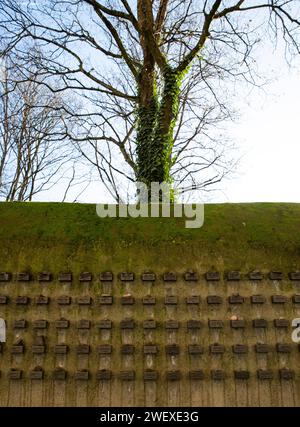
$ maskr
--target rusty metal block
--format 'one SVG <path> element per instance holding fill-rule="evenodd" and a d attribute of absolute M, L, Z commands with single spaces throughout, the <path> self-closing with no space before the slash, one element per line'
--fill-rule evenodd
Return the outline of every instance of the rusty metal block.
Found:
<path fill-rule="evenodd" d="M 67 371 L 65 369 L 61 368 L 56 368 L 53 372 L 53 379 L 56 380 L 66 380 L 67 376 Z"/>
<path fill-rule="evenodd" d="M 72 273 L 60 273 L 58 277 L 58 281 L 62 283 L 68 283 L 72 282 L 73 278 Z"/>
<path fill-rule="evenodd" d="M 0 305 L 7 305 L 9 301 L 8 296 L 4 295 L 0 295 Z"/>
<path fill-rule="evenodd" d="M 174 282 L 177 281 L 177 276 L 175 272 L 166 272 L 168 273 L 164 273 L 163 278 L 164 281 L 170 281 Z"/>
<path fill-rule="evenodd" d="M 200 296 L 196 295 L 192 296 L 190 296 L 186 297 L 186 303 L 190 305 L 192 304 L 199 305 L 200 303 Z"/>
<path fill-rule="evenodd" d="M 99 298 L 99 304 L 102 305 L 112 305 L 113 303 L 113 296 L 109 295 L 101 295 Z"/>
<path fill-rule="evenodd" d="M 279 271 L 271 271 L 269 274 L 269 279 L 272 280 L 282 280 L 283 278 L 283 273 Z"/>
<path fill-rule="evenodd" d="M 34 345 L 32 347 L 32 353 L 35 354 L 44 354 L 46 351 L 45 340 L 44 336 L 37 336 L 34 341 Z"/>
<path fill-rule="evenodd" d="M 62 295 L 57 298 L 57 301 L 58 305 L 70 305 L 72 300 L 71 301 L 71 297 L 66 295 Z"/>
<path fill-rule="evenodd" d="M 297 272 L 291 272 L 289 273 L 289 277 L 291 281 L 300 281 L 300 271 L 295 271 Z"/>
<path fill-rule="evenodd" d="M 263 279 L 263 274 L 259 271 L 253 271 L 249 273 L 249 279 L 253 281 L 259 281 Z"/>
<path fill-rule="evenodd" d="M 152 282 L 156 280 L 156 276 L 155 273 L 147 272 L 146 272 L 141 275 L 142 282 L 143 281 L 148 281 Z"/>
<path fill-rule="evenodd" d="M 38 275 L 38 281 L 41 282 L 51 282 L 52 280 L 52 274 L 49 272 L 40 272 Z"/>
<path fill-rule="evenodd" d="M 240 329 L 245 328 L 246 324 L 245 326 L 245 321 L 242 319 L 238 319 L 240 320 L 231 320 L 230 323 L 231 327 L 235 329 Z"/>
<path fill-rule="evenodd" d="M 252 323 L 254 328 L 267 328 L 268 324 L 267 320 L 259 318 L 260 319 L 253 319 Z"/>
<path fill-rule="evenodd" d="M 11 348 L 11 354 L 23 354 L 25 349 L 24 346 L 25 345 L 16 344 L 18 345 L 13 345 Z"/>
<path fill-rule="evenodd" d="M 222 304 L 222 297 L 215 295 L 210 295 L 208 296 L 207 297 L 207 304 L 211 305 L 214 304 L 218 305 Z"/>
<path fill-rule="evenodd" d="M 134 273 L 130 272 L 121 272 L 119 275 L 119 279 L 122 281 L 128 282 L 133 281 L 134 281 L 135 277 Z"/>
<path fill-rule="evenodd" d="M 189 379 L 192 380 L 203 380 L 204 378 L 204 372 L 201 370 L 193 370 L 189 371 Z"/>
<path fill-rule="evenodd" d="M 87 354 L 91 353 L 90 352 L 90 346 L 87 344 L 81 344 L 77 346 L 77 350 L 76 351 L 78 355 Z"/>
<path fill-rule="evenodd" d="M 150 369 L 146 369 L 143 374 L 143 377 L 144 381 L 154 381 L 158 379 L 158 372 L 154 370 Z"/>
<path fill-rule="evenodd" d="M 256 353 L 263 354 L 269 353 L 271 350 L 270 346 L 268 344 L 262 343 L 258 343 L 255 345 L 255 349 Z"/>
<path fill-rule="evenodd" d="M 93 277 L 91 272 L 82 272 L 81 274 L 80 272 L 79 278 L 79 282 L 91 282 Z"/>
<path fill-rule="evenodd" d="M 245 300 L 246 299 L 242 296 L 238 294 L 234 294 L 236 295 L 232 295 L 228 297 L 229 304 L 243 304 Z"/>
<path fill-rule="evenodd" d="M 8 373 L 8 378 L 12 380 L 18 380 L 22 379 L 23 373 L 23 371 L 21 370 L 15 369 L 11 369 Z"/>
<path fill-rule="evenodd" d="M 123 380 L 127 381 L 131 381 L 135 380 L 135 370 L 128 370 L 124 371 L 126 370 L 120 372 L 120 379 Z"/>
<path fill-rule="evenodd" d="M 121 346 L 121 354 L 124 355 L 130 355 L 134 354 L 135 350 L 135 346 L 130 344 L 125 344 Z"/>
<path fill-rule="evenodd" d="M 29 282 L 31 279 L 31 274 L 27 272 L 21 272 L 17 274 L 17 281 L 22 282 Z"/>
<path fill-rule="evenodd" d="M 134 329 L 135 325 L 135 321 L 132 319 L 125 319 L 120 322 L 120 328 L 123 329 Z"/>
<path fill-rule="evenodd" d="M 276 345 L 276 349 L 278 353 L 290 353 L 291 351 L 291 346 L 289 344 L 285 343 L 277 343 Z"/>
<path fill-rule="evenodd" d="M 40 367 L 35 367 L 34 369 L 30 371 L 29 376 L 30 379 L 33 380 L 42 380 L 44 377 L 44 372 L 42 368 Z"/>
<path fill-rule="evenodd" d="M 248 380 L 250 378 L 250 374 L 249 371 L 245 370 L 237 370 L 235 371 L 234 372 L 234 378 L 238 380 Z"/>
<path fill-rule="evenodd" d="M 223 354 L 225 352 L 225 348 L 224 345 L 216 343 L 211 345 L 210 346 L 210 353 L 213 354 Z"/>
<path fill-rule="evenodd" d="M 189 271 L 187 271 L 184 275 L 185 282 L 186 281 L 198 281 L 198 277 L 199 278 L 197 273 L 191 270 Z"/>
<path fill-rule="evenodd" d="M 202 322 L 199 320 L 188 320 L 187 323 L 187 329 L 201 329 L 202 325 Z"/>
<path fill-rule="evenodd" d="M 143 305 L 155 305 L 156 303 L 156 298 L 153 296 L 150 295 L 143 297 L 142 301 Z"/>
<path fill-rule="evenodd" d="M 48 305 L 50 301 L 50 297 L 41 295 L 37 297 L 35 303 L 36 301 L 36 305 Z"/>
<path fill-rule="evenodd" d="M 169 344 L 171 345 L 166 345 L 165 350 L 166 350 L 166 354 L 169 355 L 179 355 L 180 351 L 180 349 L 178 345 L 176 344 Z"/>
<path fill-rule="evenodd" d="M 222 320 L 208 320 L 208 325 L 210 329 L 222 329 L 224 326 L 224 324 Z"/>
<path fill-rule="evenodd" d="M 300 295 L 293 295 L 292 299 L 293 303 L 299 304 L 300 302 Z"/>
<path fill-rule="evenodd" d="M 97 348 L 98 354 L 111 354 L 112 352 L 112 345 L 108 344 L 102 344 L 104 345 L 99 345 Z"/>
<path fill-rule="evenodd" d="M 227 274 L 226 279 L 227 277 L 227 281 L 240 281 L 241 277 L 241 275 L 239 271 L 229 271 Z"/>
<path fill-rule="evenodd" d="M 225 372 L 222 370 L 211 370 L 211 376 L 212 380 L 219 381 L 221 381 L 225 379 Z"/>
<path fill-rule="evenodd" d="M 248 346 L 243 344 L 237 344 L 232 346 L 232 350 L 234 354 L 247 354 L 248 352 Z"/>
<path fill-rule="evenodd" d="M 287 319 L 283 319 L 279 318 L 281 319 L 274 319 L 274 326 L 277 328 L 288 328 L 290 324 L 290 323 Z"/>
<path fill-rule="evenodd" d="M 192 345 L 188 345 L 188 354 L 193 355 L 203 354 L 204 350 L 202 346 L 200 345 L 194 344 L 190 344 Z"/>
<path fill-rule="evenodd" d="M 287 368 L 284 368 L 279 370 L 280 379 L 283 380 L 293 380 L 295 377 L 295 371 Z"/>
<path fill-rule="evenodd" d="M 220 273 L 215 271 L 209 271 L 211 272 L 207 272 L 205 275 L 207 281 L 220 281 Z"/>
<path fill-rule="evenodd" d="M 57 354 L 67 354 L 69 349 L 68 345 L 62 344 L 58 344 L 60 345 L 56 345 L 54 349 L 54 353 Z"/>
<path fill-rule="evenodd" d="M 178 300 L 177 296 L 170 295 L 165 297 L 165 304 L 168 305 L 176 305 L 178 304 Z"/>
<path fill-rule="evenodd" d="M 14 324 L 14 328 L 17 329 L 25 329 L 27 326 L 27 321 L 24 319 L 18 319 L 20 320 L 15 320 Z"/>
<path fill-rule="evenodd" d="M 89 380 L 89 377 L 90 375 L 88 370 L 82 369 L 84 370 L 79 370 L 75 372 L 74 379 L 77 380 Z"/>
<path fill-rule="evenodd" d="M 166 372 L 166 376 L 167 380 L 173 381 L 176 380 L 180 380 L 181 378 L 181 371 L 179 370 L 171 370 Z"/>
<path fill-rule="evenodd" d="M 133 296 L 129 295 L 126 295 L 121 297 L 121 304 L 124 305 L 133 305 L 135 302 L 135 298 Z"/>
<path fill-rule="evenodd" d="M 80 319 L 77 324 L 77 329 L 90 329 L 91 327 L 91 321 L 86 319 Z"/>
<path fill-rule="evenodd" d="M 77 301 L 78 305 L 91 305 L 92 303 L 92 298 L 88 295 L 84 295 L 86 296 L 81 296 L 77 298 Z"/>
<path fill-rule="evenodd" d="M 30 298 L 27 296 L 18 296 L 16 299 L 16 304 L 19 305 L 28 305 L 30 302 Z"/>
<path fill-rule="evenodd" d="M 165 321 L 165 329 L 179 329 L 179 321 L 175 320 L 169 320 Z"/>
<path fill-rule="evenodd" d="M 110 380 L 112 378 L 112 374 L 110 370 L 104 369 L 100 370 L 99 370 L 96 375 L 96 379 L 99 380 Z"/>
<path fill-rule="evenodd" d="M 12 276 L 11 277 L 11 273 L 5 272 L 0 272 L 0 282 L 8 282 L 10 281 Z"/>
<path fill-rule="evenodd" d="M 266 301 L 266 297 L 262 295 L 252 295 L 250 299 L 252 304 L 264 304 Z"/>
<path fill-rule="evenodd" d="M 258 370 L 257 371 L 257 378 L 260 380 L 272 380 L 273 378 L 273 374 L 272 370 L 266 369 L 260 369 Z"/>
<path fill-rule="evenodd" d="M 69 320 L 62 318 L 57 320 L 56 319 L 55 325 L 57 329 L 68 329 L 70 325 L 70 324 Z"/>
<path fill-rule="evenodd" d="M 33 345 L 32 348 L 32 353 L 35 354 L 44 354 L 46 351 L 46 347 L 43 345 Z"/>
<path fill-rule="evenodd" d="M 40 319 L 42 320 L 37 320 L 33 322 L 33 328 L 36 329 L 46 329 L 48 326 L 48 321 L 46 320 L 44 320 Z"/>
<path fill-rule="evenodd" d="M 112 321 L 108 319 L 102 319 L 104 320 L 100 320 L 98 324 L 99 329 L 112 329 Z"/>
<path fill-rule="evenodd" d="M 287 302 L 287 297 L 283 295 L 273 295 L 272 298 L 272 303 L 275 304 L 283 304 Z"/>
<path fill-rule="evenodd" d="M 113 281 L 113 273 L 108 271 L 106 272 L 102 272 L 100 275 L 100 281 L 105 282 L 109 282 Z"/>
<path fill-rule="evenodd" d="M 144 345 L 143 349 L 143 353 L 147 355 L 148 354 L 157 354 L 158 352 L 158 347 L 156 345 L 148 344 L 149 345 Z"/>
<path fill-rule="evenodd" d="M 156 321 L 151 319 L 152 320 L 145 320 L 143 323 L 143 328 L 146 329 L 156 329 L 157 325 L 157 322 Z"/>

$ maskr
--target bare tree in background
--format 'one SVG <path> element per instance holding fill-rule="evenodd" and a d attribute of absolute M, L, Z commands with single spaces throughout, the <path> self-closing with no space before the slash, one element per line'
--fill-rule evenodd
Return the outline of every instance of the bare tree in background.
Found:
<path fill-rule="evenodd" d="M 70 161 L 72 157 L 72 148 L 69 142 L 61 139 L 61 133 L 63 128 L 62 99 L 60 95 L 51 93 L 48 89 L 38 84 L 38 74 L 33 63 L 27 80 L 17 85 L 16 83 L 20 78 L 20 71 L 17 63 L 13 63 L 7 56 L 2 62 L 0 90 L 0 199 L 8 201 L 29 201 L 37 194 L 49 188 L 57 182 L 62 175 L 62 168 L 65 163 Z"/>
<path fill-rule="evenodd" d="M 240 79 L 256 85 L 256 66 L 252 59 L 252 50 L 268 33 L 273 40 L 279 37 L 286 42 L 287 51 L 292 55 L 299 52 L 300 6 L 298 0 L 95 0 L 42 1 L 29 0 L 2 0 L 0 7 L 0 31 L 8 50 L 22 58 L 23 82 L 28 80 L 27 63 L 32 60 L 31 53 L 24 50 L 24 44 L 30 40 L 37 44 L 43 55 L 39 62 L 40 83 L 55 93 L 67 91 L 75 92 L 83 98 L 85 110 L 78 112 L 66 108 L 65 134 L 74 140 L 83 156 L 96 167 L 102 180 L 106 182 L 112 194 L 119 198 L 119 183 L 141 181 L 146 183 L 168 181 L 178 186 L 206 188 L 220 181 L 231 165 L 226 162 L 226 146 L 212 126 L 216 126 L 229 116 L 227 89 L 230 81 L 234 83 Z M 54 87 L 52 83 L 53 75 L 60 78 L 59 86 Z"/>

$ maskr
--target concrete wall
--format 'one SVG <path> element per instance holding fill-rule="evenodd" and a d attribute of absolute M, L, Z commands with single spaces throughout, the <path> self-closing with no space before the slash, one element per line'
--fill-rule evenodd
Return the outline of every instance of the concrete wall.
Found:
<path fill-rule="evenodd" d="M 17 274 L 0 276 L 0 317 L 6 321 L 7 342 L 1 345 L 0 362 L 0 406 L 300 406 L 300 354 L 298 345 L 291 340 L 291 320 L 300 316 L 300 304 L 294 296 L 300 294 L 300 280 L 290 280 L 287 274 L 271 279 L 265 270 L 262 280 L 250 280 L 246 272 L 229 281 L 221 271 L 219 280 L 207 280 L 204 273 L 199 271 L 197 280 L 185 280 L 183 273 L 176 274 L 176 281 L 166 280 L 160 272 L 153 281 L 142 281 L 141 271 L 136 271 L 133 282 L 129 276 L 120 280 L 118 271 L 114 271 L 113 281 L 100 281 L 99 272 L 94 271 L 90 282 L 87 276 L 73 277 L 71 282 L 60 281 L 58 276 L 43 276 L 47 281 L 39 281 L 37 272 L 27 281 L 19 281 Z M 43 369 L 43 379 L 31 379 L 31 371 L 38 366 Z M 257 379 L 259 369 L 271 371 L 273 379 Z M 258 342 L 269 345 L 269 353 L 257 353 L 255 346 Z M 59 367 L 66 370 L 66 379 L 54 379 L 54 371 Z M 213 354 L 211 346 L 214 342 L 224 346 L 224 353 Z M 156 345 L 157 354 L 144 354 L 144 345 Z M 266 319 L 267 327 L 253 327 L 253 319 Z M 111 345 L 111 354 L 98 354 L 100 345 Z M 56 354 L 56 346 L 64 344 L 69 347 L 67 354 Z M 66 329 L 59 328 L 57 322 L 61 317 L 71 322 Z M 264 303 L 253 303 L 251 296 L 260 294 L 266 299 Z M 144 376 L 147 369 L 157 376 L 157 380 L 146 380 Z M 212 379 L 213 371 L 223 371 L 225 379 Z M 220 304 L 209 303 L 208 296 L 221 296 Z M 134 328 L 125 328 L 122 320 L 134 319 Z M 111 374 L 111 379 L 98 379 L 100 370 L 107 370 L 106 375 Z M 71 296 L 70 305 L 61 304 L 60 296 Z M 102 325 L 109 329 L 98 328 L 101 320 L 111 320 L 112 325 Z M 222 320 L 223 328 L 212 328 L 222 324 L 208 323 L 209 320 Z M 89 345 L 90 354 L 76 354 L 87 349 L 78 345 Z M 271 296 L 283 295 L 287 300 L 283 302 Z M 234 349 L 245 353 L 233 353 L 233 345 L 245 345 Z M 47 320 L 47 325 L 34 323 L 38 320 Z M 23 319 L 27 321 L 25 325 L 14 323 Z M 112 295 L 112 303 L 107 299 L 102 295 Z M 19 296 L 29 296 L 27 304 Z M 79 376 L 89 375 L 88 379 L 75 379 Z M 154 320 L 156 324 L 143 324 L 148 320 Z M 289 369 L 281 373 L 286 379 L 280 377 L 280 369 Z M 142 300 L 148 295 L 155 299 Z M 99 350 L 109 351 L 108 346 Z M 154 346 L 145 350 L 155 351 Z M 236 375 L 249 378 L 237 379 Z M 273 319 L 281 319 L 276 325 Z M 281 320 L 287 319 L 287 327 Z M 276 347 L 278 343 L 289 345 Z M 189 354 L 196 350 L 199 354 Z M 174 344 L 178 347 L 166 347 Z M 237 294 L 244 298 L 236 298 Z"/>

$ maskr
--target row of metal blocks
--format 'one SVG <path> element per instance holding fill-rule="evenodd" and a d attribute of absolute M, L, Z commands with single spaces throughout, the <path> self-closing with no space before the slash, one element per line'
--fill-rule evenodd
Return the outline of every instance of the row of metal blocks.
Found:
<path fill-rule="evenodd" d="M 219 281 L 223 279 L 230 281 L 238 281 L 242 280 L 259 281 L 265 279 L 280 281 L 286 278 L 293 281 L 300 281 L 300 271 L 289 272 L 286 276 L 282 271 L 271 271 L 265 274 L 259 271 L 252 271 L 248 273 L 242 273 L 239 271 L 228 271 L 223 274 L 217 271 L 211 271 L 201 274 L 198 273 L 192 270 L 188 270 L 185 274 L 180 275 L 175 272 L 167 272 L 159 276 L 152 272 L 148 272 L 142 273 L 139 277 L 142 282 L 155 282 L 159 278 L 166 282 L 175 282 L 181 278 L 186 281 L 197 281 L 202 278 L 208 281 Z M 70 272 L 65 272 L 61 273 L 56 276 L 50 272 L 44 271 L 35 275 L 29 272 L 21 272 L 13 274 L 9 272 L 0 272 L 0 282 L 9 282 L 13 280 L 21 282 L 29 282 L 33 280 L 36 280 L 40 282 L 50 282 L 56 279 L 59 282 L 64 283 L 69 283 L 73 281 L 73 274 Z M 91 282 L 96 279 L 102 282 L 112 282 L 114 279 L 114 273 L 105 271 L 95 277 L 92 272 L 81 272 L 78 277 L 79 282 Z M 122 272 L 116 275 L 120 281 L 129 282 L 136 280 L 136 274 L 132 272 Z"/>
<path fill-rule="evenodd" d="M 191 305 L 199 305 L 201 302 L 201 297 L 198 295 L 187 296 L 183 300 L 174 295 L 166 295 L 163 299 L 159 299 L 151 295 L 147 295 L 138 301 L 133 295 L 125 295 L 119 298 L 116 298 L 112 295 L 103 294 L 98 297 L 96 301 L 89 295 L 80 296 L 75 298 L 67 295 L 63 295 L 56 298 L 56 303 L 61 306 L 71 305 L 75 301 L 78 305 L 85 306 L 89 306 L 95 303 L 99 305 L 112 305 L 116 302 L 122 305 L 133 305 L 138 302 L 140 302 L 144 305 L 155 305 L 158 303 L 162 303 L 166 305 L 177 305 L 181 302 Z M 52 300 L 49 296 L 40 295 L 33 299 L 28 296 L 17 296 L 13 301 L 8 295 L 0 295 L 0 305 L 6 305 L 13 303 L 18 306 L 26 306 L 33 303 L 38 306 L 48 306 Z M 252 304 L 263 304 L 267 303 L 267 297 L 263 295 L 253 295 L 249 297 L 246 297 L 239 294 L 233 294 L 227 297 L 228 304 L 233 305 L 240 305 L 249 302 Z M 285 304 L 291 302 L 294 304 L 300 304 L 300 295 L 296 294 L 290 297 L 285 295 L 275 294 L 270 296 L 270 302 L 273 304 Z M 220 305 L 224 302 L 223 297 L 217 295 L 208 295 L 205 302 L 209 305 Z"/>
<path fill-rule="evenodd" d="M 153 319 L 145 320 L 141 322 L 137 322 L 133 319 L 123 319 L 118 323 L 108 319 L 102 319 L 95 323 L 87 319 L 81 319 L 74 323 L 69 320 L 61 317 L 54 322 L 50 322 L 44 319 L 33 320 L 31 323 L 24 319 L 15 320 L 11 326 L 15 329 L 27 329 L 31 324 L 33 329 L 38 330 L 46 330 L 51 326 L 57 329 L 69 329 L 72 325 L 77 329 L 91 329 L 94 325 L 101 330 L 111 330 L 114 326 L 123 329 L 133 329 L 136 327 L 140 327 L 144 329 L 154 330 L 162 328 L 169 330 L 176 330 L 183 327 L 187 330 L 195 330 L 205 328 L 205 322 L 201 320 L 190 319 L 184 322 L 181 322 L 177 320 L 167 320 L 163 322 L 159 322 Z M 258 329 L 266 329 L 270 326 L 280 329 L 288 329 L 291 325 L 291 321 L 284 318 L 280 318 L 272 320 L 268 320 L 260 318 L 249 320 L 235 318 L 228 321 L 213 319 L 207 320 L 207 325 L 209 329 L 217 329 L 221 330 L 228 325 L 229 326 L 234 329 L 243 329 L 249 326 Z"/>
<path fill-rule="evenodd" d="M 244 380 L 248 380 L 255 375 L 258 380 L 271 380 L 275 379 L 286 380 L 295 380 L 300 375 L 291 369 L 285 368 L 274 371 L 267 369 L 259 369 L 254 373 L 247 370 L 236 370 L 231 373 L 220 370 L 213 370 L 206 372 L 203 370 L 191 370 L 187 372 L 183 372 L 180 370 L 172 370 L 164 372 L 160 372 L 150 369 L 143 371 L 141 378 L 137 375 L 135 370 L 125 370 L 118 372 L 114 372 L 106 369 L 100 370 L 93 374 L 88 370 L 81 370 L 71 373 L 62 368 L 58 368 L 51 372 L 45 372 L 41 367 L 37 367 L 27 373 L 18 369 L 12 369 L 7 372 L 7 377 L 11 380 L 20 380 L 25 379 L 38 380 L 49 379 L 65 381 L 69 378 L 77 380 L 90 380 L 92 379 L 109 381 L 115 378 L 125 381 L 133 381 L 137 379 L 143 379 L 145 381 L 155 381 L 160 379 L 170 381 L 176 381 L 186 378 L 190 380 L 200 380 L 209 379 L 217 381 L 222 381 L 227 379 Z M 1 371 L 0 378 L 1 380 Z"/>
<path fill-rule="evenodd" d="M 169 344 L 161 347 L 155 344 L 149 343 L 143 346 L 141 352 L 140 348 L 132 344 L 125 344 L 118 347 L 119 354 L 130 355 L 141 353 L 145 355 L 149 354 L 154 355 L 159 353 L 160 348 L 163 347 L 166 354 L 174 356 L 179 355 L 182 351 L 186 351 L 189 355 L 200 355 L 206 353 L 220 355 L 230 351 L 236 354 L 248 354 L 250 349 L 254 349 L 255 353 L 266 354 L 274 352 L 290 354 L 295 349 L 300 350 L 299 345 L 280 342 L 273 345 L 265 343 L 257 343 L 251 347 L 245 344 L 235 344 L 231 346 L 226 346 L 219 343 L 213 343 L 207 347 L 197 344 L 192 344 L 185 346 L 180 346 L 177 344 Z M 32 345 L 30 349 L 33 354 L 45 354 L 48 350 L 55 354 L 68 354 L 74 348 L 76 354 L 91 354 L 93 350 L 100 355 L 110 355 L 115 350 L 111 344 L 102 344 L 94 347 L 87 344 L 82 344 L 72 347 L 66 344 L 57 344 L 51 349 L 39 342 L 38 344 Z M 21 342 L 11 346 L 9 350 L 11 354 L 24 354 L 26 349 L 22 339 Z M 0 348 L 0 354 L 8 350 L 2 344 Z M 37 337 L 43 342 L 43 337 Z"/>

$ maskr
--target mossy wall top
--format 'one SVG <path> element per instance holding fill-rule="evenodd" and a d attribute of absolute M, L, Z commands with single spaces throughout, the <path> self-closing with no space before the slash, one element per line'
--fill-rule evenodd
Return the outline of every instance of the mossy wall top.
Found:
<path fill-rule="evenodd" d="M 0 203 L 0 271 L 10 271 L 31 270 L 35 272 L 45 270 L 56 272 L 70 269 L 75 273 L 80 271 L 131 270 L 138 272 L 150 269 L 157 271 L 173 270 L 184 271 L 190 266 L 196 267 L 200 270 L 217 269 L 221 270 L 232 269 L 249 270 L 257 268 L 267 271 L 278 268 L 285 271 L 299 268 L 300 260 L 300 204 L 267 203 L 206 205 L 204 226 L 199 229 L 185 229 L 183 218 L 108 218 L 102 219 L 97 216 L 95 205 L 89 204 L 43 203 Z"/>

